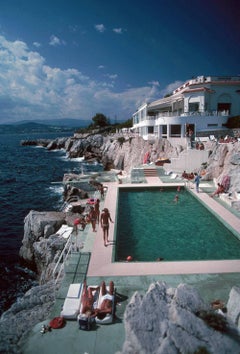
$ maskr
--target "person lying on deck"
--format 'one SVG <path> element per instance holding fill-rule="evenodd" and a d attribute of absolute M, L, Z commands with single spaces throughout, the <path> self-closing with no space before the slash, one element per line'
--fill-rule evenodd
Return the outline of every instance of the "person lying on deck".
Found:
<path fill-rule="evenodd" d="M 87 287 L 86 281 L 85 281 L 83 286 L 82 299 L 81 297 L 82 305 L 82 314 L 86 314 L 91 316 L 92 318 L 93 310 L 94 298 L 93 291 L 95 291 L 99 290 L 99 287 Z"/>
<path fill-rule="evenodd" d="M 113 300 L 114 289 L 114 285 L 113 281 L 110 281 L 109 286 L 109 292 L 107 292 L 105 283 L 103 280 L 100 287 L 87 287 L 86 282 L 84 282 L 84 286 L 82 296 L 82 314 L 86 314 L 89 317 L 93 317 L 104 318 L 107 314 L 111 314 L 112 312 Z M 93 308 L 94 300 L 93 291 L 97 290 L 101 291 L 99 292 L 103 297 L 103 299 L 99 308 Z"/>

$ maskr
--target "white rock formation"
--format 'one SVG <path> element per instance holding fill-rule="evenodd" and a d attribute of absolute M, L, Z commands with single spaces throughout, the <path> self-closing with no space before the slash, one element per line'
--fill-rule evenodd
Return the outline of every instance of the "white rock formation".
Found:
<path fill-rule="evenodd" d="M 145 295 L 140 295 L 137 291 L 133 296 L 126 309 L 124 316 L 126 339 L 122 349 L 122 354 L 130 354 L 134 353 L 143 354 L 168 354 L 189 353 L 235 354 L 240 352 L 240 337 L 236 335 L 236 330 L 232 326 L 231 321 L 227 322 L 225 317 L 215 313 L 206 305 L 200 297 L 195 289 L 185 284 L 181 284 L 175 289 L 170 288 L 164 283 L 156 283 L 151 285 Z M 223 331 L 215 330 L 222 327 Z M 207 322 L 212 324 L 212 326 L 208 326 Z"/>

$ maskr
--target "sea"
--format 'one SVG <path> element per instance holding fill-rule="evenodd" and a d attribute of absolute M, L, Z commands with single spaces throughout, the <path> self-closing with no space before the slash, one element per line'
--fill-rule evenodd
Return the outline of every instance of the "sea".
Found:
<path fill-rule="evenodd" d="M 24 295 L 25 292 L 33 286 L 37 285 L 36 274 L 23 263 L 19 256 L 19 252 L 22 242 L 24 231 L 24 219 L 31 210 L 44 211 L 60 211 L 64 203 L 63 196 L 63 186 L 62 182 L 64 173 L 81 173 L 86 171 L 99 171 L 102 167 L 97 165 L 84 163 L 81 159 L 68 159 L 65 150 L 49 151 L 43 147 L 25 146 L 20 145 L 22 140 L 52 139 L 65 136 L 72 136 L 74 133 L 47 133 L 33 134 L 0 134 L 0 295 L 0 315 L 10 307 L 15 302 Z"/>

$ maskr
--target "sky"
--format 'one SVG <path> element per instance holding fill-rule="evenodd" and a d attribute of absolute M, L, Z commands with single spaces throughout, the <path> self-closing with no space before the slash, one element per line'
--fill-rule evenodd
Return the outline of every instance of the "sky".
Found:
<path fill-rule="evenodd" d="M 104 114 L 113 122 L 124 121 L 130 118 L 141 104 L 161 98 L 187 80 L 199 75 L 227 75 L 235 76 L 240 75 L 240 0 L 43 0 L 39 1 L 27 0 L 0 0 L 0 123 L 6 123 L 28 120 L 69 118 L 90 120 L 98 113 Z"/>

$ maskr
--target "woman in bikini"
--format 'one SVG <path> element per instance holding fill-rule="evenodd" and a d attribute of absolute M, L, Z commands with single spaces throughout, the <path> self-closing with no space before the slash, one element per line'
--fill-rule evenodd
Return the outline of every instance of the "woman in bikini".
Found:
<path fill-rule="evenodd" d="M 103 230 L 103 234 L 104 246 L 106 247 L 108 242 L 109 242 L 108 238 L 109 232 L 109 221 L 113 222 L 110 215 L 109 210 L 106 208 L 104 208 L 102 212 L 100 220 L 101 222 L 101 226 Z"/>

